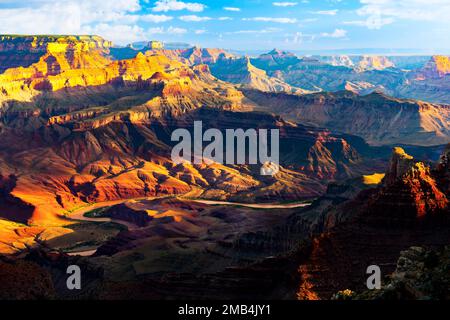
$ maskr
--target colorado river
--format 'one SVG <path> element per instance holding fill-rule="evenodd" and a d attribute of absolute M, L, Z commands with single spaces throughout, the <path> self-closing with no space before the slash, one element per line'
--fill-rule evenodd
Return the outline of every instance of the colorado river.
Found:
<path fill-rule="evenodd" d="M 140 198 L 138 199 L 130 199 L 113 201 L 103 202 L 80 208 L 72 212 L 69 217 L 72 220 L 77 221 L 100 222 L 112 222 L 123 225 L 129 229 L 127 230 L 135 230 L 140 228 L 132 223 L 121 220 L 112 219 L 107 217 L 100 217 L 96 218 L 86 217 L 85 214 L 93 210 L 124 203 L 128 201 L 137 201 L 146 199 L 144 198 Z M 290 209 L 308 207 L 311 203 L 302 202 L 300 203 L 276 204 L 258 204 L 238 203 L 232 202 L 197 199 L 189 199 L 189 201 L 210 205 L 237 206 L 246 207 L 256 209 Z M 90 250 L 75 252 L 70 252 L 69 255 L 90 256 L 94 254 L 96 250 Z M 153 200 L 157 198 L 149 198 Z"/>
<path fill-rule="evenodd" d="M 85 214 L 93 210 L 107 207 L 124 203 L 125 202 L 133 200 L 134 199 L 127 199 L 125 200 L 121 200 L 102 202 L 96 203 L 92 205 L 80 208 L 72 212 L 69 216 L 70 219 L 73 220 L 93 222 L 112 222 L 120 224 L 126 226 L 129 230 L 133 230 L 138 228 L 137 226 L 131 223 L 125 221 L 113 219 L 106 217 L 97 217 L 99 218 L 86 217 Z"/>
<path fill-rule="evenodd" d="M 300 203 L 278 204 L 257 204 L 239 203 L 223 201 L 205 200 L 200 199 L 192 200 L 192 201 L 210 205 L 220 205 L 239 206 L 252 208 L 257 209 L 289 209 L 306 207 L 310 206 L 311 203 L 306 203 L 304 202 Z"/>
<path fill-rule="evenodd" d="M 87 207 L 83 207 L 72 212 L 68 217 L 73 220 L 77 220 L 93 222 L 114 222 L 126 226 L 129 230 L 133 230 L 138 228 L 137 226 L 131 223 L 125 221 L 112 219 L 107 217 L 102 217 L 96 218 L 86 217 L 85 214 L 93 210 L 124 203 L 128 201 L 137 201 L 147 199 L 145 198 L 141 198 L 137 199 L 132 199 L 120 200 L 104 202 L 100 202 Z M 187 200 L 209 205 L 239 206 L 257 209 L 288 209 L 308 207 L 312 203 L 304 202 L 298 203 L 276 204 L 267 203 L 258 204 L 254 204 L 233 202 L 197 199 L 187 199 Z M 155 198 L 147 198 L 150 199 L 157 199 Z"/>

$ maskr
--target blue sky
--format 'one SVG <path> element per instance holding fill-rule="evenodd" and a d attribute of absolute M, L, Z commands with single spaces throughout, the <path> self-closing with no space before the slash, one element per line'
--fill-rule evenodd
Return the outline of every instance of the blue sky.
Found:
<path fill-rule="evenodd" d="M 207 47 L 217 47 L 241 50 L 265 50 L 277 48 L 299 51 L 304 50 L 322 50 L 352 48 L 379 48 L 404 49 L 447 53 L 450 49 L 450 0 L 277 0 L 273 1 L 265 0 L 116 0 L 112 1 L 104 0 L 27 0 L 0 0 L 0 33 L 29 34 L 97 34 L 120 44 L 144 40 L 180 41 Z"/>

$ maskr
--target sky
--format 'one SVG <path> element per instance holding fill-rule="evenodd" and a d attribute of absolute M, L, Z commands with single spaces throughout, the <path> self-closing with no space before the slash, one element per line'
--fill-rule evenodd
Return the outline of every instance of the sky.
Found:
<path fill-rule="evenodd" d="M 275 0 L 113 0 L 0 0 L 0 34 L 97 34 L 121 46 L 135 41 L 159 40 L 170 42 L 184 42 L 205 47 L 215 47 L 247 51 L 254 50 L 269 50 L 275 48 L 295 51 L 344 49 L 381 48 L 401 51 L 405 49 L 419 52 L 450 53 L 450 0 Z"/>

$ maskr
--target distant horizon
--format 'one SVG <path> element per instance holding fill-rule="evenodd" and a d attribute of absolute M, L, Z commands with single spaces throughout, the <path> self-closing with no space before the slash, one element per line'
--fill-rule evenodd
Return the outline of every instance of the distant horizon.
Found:
<path fill-rule="evenodd" d="M 423 1 L 393 0 L 333 0 L 323 1 L 301 0 L 285 2 L 254 0 L 124 0 L 118 1 L 84 0 L 31 0 L 26 2 L 15 0 L 0 0 L 0 33 L 11 34 L 97 34 L 119 45 L 124 45 L 144 39 L 152 39 L 170 42 L 182 41 L 207 47 L 229 48 L 246 52 L 271 48 L 292 51 L 322 52 L 331 50 L 343 52 L 362 48 L 384 49 L 380 53 L 397 51 L 417 54 L 450 53 L 450 44 L 448 40 L 450 5 L 449 0 L 434 0 L 432 6 Z"/>
<path fill-rule="evenodd" d="M 445 55 L 450 55 L 450 49 L 435 49 L 401 48 L 372 48 L 368 47 L 364 48 L 334 48 L 312 49 L 270 47 L 255 49 L 247 49 L 232 47 L 224 47 L 219 45 L 215 46 L 202 45 L 201 43 L 191 43 L 180 38 L 178 41 L 167 41 L 159 39 L 155 39 L 151 38 L 142 40 L 138 40 L 123 44 L 116 43 L 110 39 L 98 34 L 37 34 L 1 33 L 0 37 L 4 36 L 21 37 L 100 37 L 107 41 L 111 41 L 114 48 L 124 48 L 131 45 L 139 43 L 147 43 L 153 41 L 158 41 L 167 44 L 182 44 L 190 47 L 211 48 L 224 50 L 243 55 L 259 55 L 267 53 L 274 50 L 278 50 L 306 56 L 317 55 L 343 55 L 352 56 L 367 55 L 402 56 L 422 56 Z"/>

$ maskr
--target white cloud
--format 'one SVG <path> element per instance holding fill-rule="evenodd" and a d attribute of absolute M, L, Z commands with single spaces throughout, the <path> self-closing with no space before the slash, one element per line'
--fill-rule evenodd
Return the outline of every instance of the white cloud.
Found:
<path fill-rule="evenodd" d="M 195 34 L 199 35 L 204 34 L 208 31 L 204 29 L 198 29 L 200 30 L 195 30 Z"/>
<path fill-rule="evenodd" d="M 272 3 L 274 6 L 283 7 L 290 7 L 298 5 L 298 2 L 274 2 Z"/>
<path fill-rule="evenodd" d="M 233 20 L 233 18 L 229 17 L 219 17 L 218 20 L 220 21 L 224 21 Z"/>
<path fill-rule="evenodd" d="M 337 14 L 338 12 L 338 10 L 336 9 L 332 10 L 325 10 L 317 11 L 313 12 L 313 13 L 321 15 L 329 15 L 333 16 Z"/>
<path fill-rule="evenodd" d="M 298 21 L 297 19 L 293 18 L 283 18 L 265 17 L 255 17 L 253 18 L 244 18 L 241 20 L 247 21 L 251 21 L 270 22 L 281 23 L 285 24 L 292 23 L 297 23 Z"/>
<path fill-rule="evenodd" d="M 141 7 L 139 0 L 116 0 L 112 1 L 100 0 L 31 0 L 16 3 L 11 7 L 0 6 L 0 33 L 33 34 L 95 34 L 119 44 L 123 44 L 146 39 L 151 35 L 158 34 L 176 35 L 188 33 L 186 29 L 174 27 L 163 28 L 163 27 L 146 29 L 137 22 L 161 23 L 173 20 L 171 16 L 160 14 L 140 14 Z M 167 5 L 169 9 L 178 9 L 181 1 L 156 1 L 155 6 L 163 11 L 163 5 Z M 194 3 L 183 3 L 181 6 L 187 10 L 203 10 L 205 6 Z M 6 1 L 0 0 L 0 4 Z"/>
<path fill-rule="evenodd" d="M 301 32 L 297 32 L 294 36 L 293 41 L 294 44 L 298 44 L 302 43 L 303 37 L 302 33 Z"/>
<path fill-rule="evenodd" d="M 227 32 L 224 34 L 262 34 L 273 33 L 277 32 L 282 31 L 282 29 L 276 28 L 264 28 L 266 29 L 256 30 L 242 30 L 231 32 Z"/>
<path fill-rule="evenodd" d="M 285 39 L 285 43 L 287 44 L 291 43 L 297 45 L 303 43 L 303 36 L 302 32 L 297 32 Z"/>
<path fill-rule="evenodd" d="M 187 33 L 187 29 L 175 27 L 173 27 L 172 26 L 168 28 L 166 33 L 169 34 L 183 34 Z"/>
<path fill-rule="evenodd" d="M 156 27 L 152 28 L 149 28 L 147 31 L 147 33 L 151 35 L 158 34 L 163 34 L 165 33 L 165 29 L 162 27 Z"/>
<path fill-rule="evenodd" d="M 42 34 L 63 33 L 69 34 L 79 32 L 82 24 L 81 11 L 79 7 L 75 5 L 71 6 L 61 6 L 61 4 L 55 4 L 52 9 L 51 7 L 46 5 L 35 9 L 31 8 L 0 9 L 0 33 L 27 34 Z"/>
<path fill-rule="evenodd" d="M 85 28 L 83 33 L 90 34 L 97 34 L 107 39 L 114 39 L 115 42 L 124 44 L 142 40 L 146 39 L 146 34 L 143 28 L 135 25 L 134 26 L 126 25 L 114 25 L 104 23 L 98 24 L 93 27 L 85 27 Z"/>
<path fill-rule="evenodd" d="M 84 25 L 90 24 L 95 22 L 100 23 L 115 21 L 119 23 L 123 20 L 137 21 L 138 17 L 129 14 L 136 11 L 140 8 L 137 0 L 127 1 L 119 1 L 116 3 L 106 3 L 103 1 L 91 1 L 83 0 L 78 2 L 72 1 L 62 1 L 55 3 L 52 1 L 44 0 L 34 3 L 23 3 L 23 5 L 13 8 L 0 8 L 0 32 L 5 33 L 78 33 Z"/>
<path fill-rule="evenodd" d="M 184 16 L 180 16 L 179 19 L 186 22 L 199 22 L 212 20 L 212 18 L 208 17 L 202 17 L 195 15 L 188 15 Z"/>
<path fill-rule="evenodd" d="M 365 18 L 365 20 L 346 21 L 348 22 L 345 24 L 350 24 L 362 26 L 372 29 L 378 29 L 385 25 L 390 24 L 397 20 L 430 21 L 447 22 L 448 24 L 450 13 L 450 1 L 446 0 L 359 0 L 362 6 L 355 12 L 360 16 Z"/>
<path fill-rule="evenodd" d="M 364 20 L 344 21 L 343 24 L 346 25 L 351 25 L 367 27 L 369 29 L 379 29 L 385 25 L 392 24 L 395 20 L 392 18 L 383 18 L 380 16 L 371 16 Z"/>
<path fill-rule="evenodd" d="M 336 29 L 331 33 L 321 33 L 320 35 L 321 37 L 336 38 L 343 38 L 347 36 L 347 31 L 343 29 Z"/>
<path fill-rule="evenodd" d="M 199 3 L 194 3 L 186 2 L 175 0 L 161 0 L 155 2 L 155 6 L 152 10 L 156 12 L 161 12 L 176 11 L 187 10 L 193 12 L 201 12 L 207 7 L 203 4 Z"/>
<path fill-rule="evenodd" d="M 128 14 L 135 13 L 141 9 L 141 7 L 138 0 L 121 0 L 115 1 L 93 0 L 82 0 L 78 1 L 72 0 L 57 1 L 58 5 L 71 7 L 75 6 L 79 7 L 81 19 L 83 24 L 99 22 L 105 22 L 105 21 L 117 23 L 117 19 L 122 19 L 133 18 Z M 51 8 L 55 6 L 55 1 L 47 0 L 42 0 L 37 3 L 46 3 Z"/>
<path fill-rule="evenodd" d="M 160 14 L 140 14 L 141 7 L 139 0 L 116 0 L 112 1 L 102 0 L 34 0 L 15 2 L 13 7 L 1 6 L 6 1 L 0 0 L 0 33 L 31 34 L 94 34 L 99 35 L 118 44 L 125 44 L 136 41 L 148 39 L 149 35 L 156 34 L 187 34 L 187 29 L 173 27 L 165 28 L 153 28 L 147 29 L 137 23 L 161 23 L 173 20 L 171 16 Z M 187 10 L 199 10 L 205 6 L 193 3 L 182 3 Z M 172 8 L 178 8 L 180 1 L 175 1 L 175 6 L 173 6 L 174 1 L 157 1 L 156 6 L 166 4 Z"/>
<path fill-rule="evenodd" d="M 168 16 L 164 15 L 160 15 L 146 14 L 148 15 L 143 15 L 139 16 L 139 19 L 146 22 L 160 23 L 169 21 L 173 19 L 173 17 Z"/>
<path fill-rule="evenodd" d="M 147 33 L 150 35 L 159 34 L 167 34 L 178 35 L 187 33 L 187 29 L 175 27 L 170 26 L 169 28 L 160 27 L 152 28 L 148 29 Z"/>
<path fill-rule="evenodd" d="M 223 9 L 227 11 L 240 12 L 241 10 L 240 8 L 234 7 L 224 7 Z"/>
<path fill-rule="evenodd" d="M 119 0 L 115 1 L 93 0 L 63 0 L 56 2 L 52 0 L 40 0 L 15 3 L 14 7 L 8 8 L 0 6 L 0 33 L 37 34 L 75 34 L 96 33 L 117 42 L 123 41 L 123 36 L 114 30 L 121 30 L 127 32 L 131 32 L 130 38 L 138 37 L 141 30 L 139 27 L 128 26 L 135 23 L 139 20 L 139 15 L 136 14 L 141 8 L 139 4 L 139 0 Z"/>

